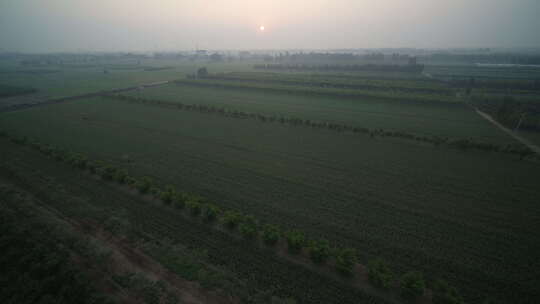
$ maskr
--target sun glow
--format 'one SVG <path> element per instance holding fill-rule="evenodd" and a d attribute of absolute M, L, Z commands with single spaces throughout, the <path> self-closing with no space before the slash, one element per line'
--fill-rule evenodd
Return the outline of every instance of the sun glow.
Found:
<path fill-rule="evenodd" d="M 261 25 L 259 28 L 259 29 L 261 32 L 265 31 L 265 26 Z"/>

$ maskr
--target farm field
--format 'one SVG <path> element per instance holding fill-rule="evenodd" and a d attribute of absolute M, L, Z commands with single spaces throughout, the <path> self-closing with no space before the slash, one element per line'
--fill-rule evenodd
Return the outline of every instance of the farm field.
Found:
<path fill-rule="evenodd" d="M 99 91 L 132 86 L 138 84 L 177 79 L 185 77 L 185 73 L 193 73 L 198 65 L 193 64 L 162 60 L 158 61 L 148 59 L 142 61 L 138 64 L 132 60 L 116 60 L 85 64 L 74 64 L 38 66 L 22 66 L 14 65 L 9 61 L 0 61 L 0 84 L 19 87 L 33 88 L 37 90 L 35 94 L 43 98 L 52 98 L 72 96 Z M 230 64 L 224 63 L 220 64 L 212 64 L 212 69 L 223 72 L 250 69 L 250 65 L 234 63 Z M 167 69 L 159 69 L 165 67 Z"/>
<path fill-rule="evenodd" d="M 472 77 L 482 79 L 503 80 L 501 79 L 518 80 L 525 80 L 532 81 L 530 80 L 540 79 L 540 68 L 536 67 L 528 67 L 524 66 L 520 67 L 491 67 L 460 64 L 462 65 L 426 65 L 425 72 L 436 78 L 449 79 L 468 79 Z"/>
<path fill-rule="evenodd" d="M 294 117 L 327 122 L 344 123 L 359 127 L 378 128 L 402 131 L 431 136 L 441 136 L 453 138 L 473 138 L 480 141 L 500 143 L 512 143 L 512 139 L 494 128 L 463 103 L 453 103 L 445 104 L 421 102 L 402 102 L 370 97 L 344 98 L 337 96 L 308 96 L 283 92 L 262 92 L 255 90 L 248 90 L 193 86 L 188 84 L 172 84 L 163 87 L 146 89 L 138 92 L 127 93 L 127 95 L 151 99 L 219 107 L 234 110 L 271 115 Z"/>
<path fill-rule="evenodd" d="M 528 304 L 540 293 L 533 279 L 539 275 L 531 266 L 540 253 L 538 228 L 539 164 L 498 153 L 463 151 L 386 138 L 373 138 L 345 133 L 225 117 L 210 114 L 174 110 L 99 98 L 95 98 L 4 114 L 0 118 L 0 128 L 11 134 L 25 136 L 107 161 L 137 176 L 149 176 L 161 184 L 171 184 L 181 189 L 202 195 L 221 207 L 233 208 L 286 228 L 300 228 L 313 238 L 325 237 L 337 245 L 358 248 L 362 263 L 373 257 L 383 257 L 396 271 L 421 270 L 430 278 L 444 277 L 460 289 L 470 302 L 482 301 L 488 295 L 510 302 L 517 298 Z M 272 111 L 266 104 L 278 101 L 277 95 L 258 94 L 266 102 L 252 105 L 247 102 L 250 92 L 230 92 L 221 89 L 206 95 L 203 89 L 171 86 L 166 88 L 144 90 L 139 94 L 153 94 L 172 99 L 187 90 L 186 99 L 207 104 L 223 95 L 234 101 L 224 105 L 234 107 L 244 104 L 245 110 Z M 312 113 L 321 112 L 327 100 L 312 99 L 319 105 Z M 289 110 L 288 105 L 282 102 L 275 114 Z M 13 153 L 2 159 L 18 158 Z"/>
<path fill-rule="evenodd" d="M 501 304 L 540 304 L 540 36 L 533 30 L 540 27 L 540 1 L 389 1 L 305 1 L 148 1 L 109 0 L 0 1 L 0 304 Z"/>
<path fill-rule="evenodd" d="M 273 251 L 258 247 L 240 238 L 231 237 L 228 233 L 212 228 L 211 224 L 207 224 L 183 217 L 180 212 L 140 197 L 136 194 L 123 191 L 116 186 L 78 171 L 68 165 L 59 163 L 27 147 L 20 147 L 4 139 L 0 139 L 2 146 L 0 166 L 0 175 L 16 182 L 17 185 L 28 189 L 48 207 L 59 211 L 63 216 L 82 223 L 107 226 L 114 225 L 129 236 L 136 235 L 146 242 L 147 251 L 160 244 L 172 244 L 152 253 L 156 258 L 181 275 L 186 275 L 195 267 L 195 276 L 201 276 L 197 269 L 203 269 L 207 274 L 204 279 L 211 290 L 215 289 L 244 300 L 266 294 L 268 290 L 283 297 L 301 299 L 303 303 L 382 303 L 399 303 L 395 298 L 368 295 L 350 286 L 346 281 L 328 277 L 277 257 Z M 176 245 L 198 251 L 197 260 L 182 260 L 180 256 L 172 256 L 166 252 L 175 248 Z M 235 303 L 233 299 L 229 301 L 223 299 L 218 303 Z"/>

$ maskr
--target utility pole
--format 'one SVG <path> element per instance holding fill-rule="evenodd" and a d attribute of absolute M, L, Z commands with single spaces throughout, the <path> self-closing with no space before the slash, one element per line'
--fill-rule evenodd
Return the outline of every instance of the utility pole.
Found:
<path fill-rule="evenodd" d="M 514 130 L 514 131 L 518 131 L 519 128 L 523 120 L 526 115 L 525 111 L 524 113 L 521 114 L 519 121 L 515 129 Z"/>

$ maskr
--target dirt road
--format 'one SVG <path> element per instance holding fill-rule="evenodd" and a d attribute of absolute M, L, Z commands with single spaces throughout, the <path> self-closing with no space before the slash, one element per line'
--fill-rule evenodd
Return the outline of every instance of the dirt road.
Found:
<path fill-rule="evenodd" d="M 0 106 L 0 113 L 5 112 L 9 112 L 40 106 L 76 100 L 79 99 L 95 97 L 104 95 L 124 92 L 147 88 L 161 86 L 169 83 L 172 81 L 159 81 L 161 82 L 146 83 L 124 88 L 120 88 L 95 92 L 72 96 L 57 98 L 48 99 L 41 102 L 37 101 L 29 103 L 22 103 L 9 105 L 2 108 Z"/>
<path fill-rule="evenodd" d="M 487 120 L 506 133 L 521 143 L 528 147 L 533 151 L 538 154 L 540 154 L 540 147 L 534 144 L 528 140 L 518 135 L 514 132 L 499 123 L 488 114 L 479 110 L 480 109 L 474 108 L 475 111 L 482 117 Z"/>

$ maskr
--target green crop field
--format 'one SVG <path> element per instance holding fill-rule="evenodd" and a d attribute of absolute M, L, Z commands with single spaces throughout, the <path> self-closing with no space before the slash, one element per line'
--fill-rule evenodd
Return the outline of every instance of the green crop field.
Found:
<path fill-rule="evenodd" d="M 172 80 L 185 77 L 186 73 L 193 73 L 201 64 L 180 63 L 172 61 L 157 61 L 148 59 L 141 61 L 140 65 L 135 64 L 131 61 L 125 62 L 118 60 L 87 64 L 75 64 L 49 65 L 45 67 L 29 67 L 14 65 L 10 62 L 0 61 L 0 84 L 12 86 L 28 87 L 37 89 L 37 93 L 44 98 L 70 96 L 110 89 L 126 87 L 144 83 L 150 83 L 159 81 Z M 248 64 L 229 63 L 211 64 L 213 70 L 222 72 L 247 70 L 252 69 Z"/>
<path fill-rule="evenodd" d="M 403 131 L 418 134 L 456 138 L 467 138 L 471 137 L 485 142 L 508 143 L 513 141 L 510 137 L 494 128 L 463 103 L 442 104 L 423 102 L 402 102 L 371 97 L 345 98 L 337 96 L 308 96 L 283 92 L 263 92 L 252 90 L 240 90 L 211 87 L 203 87 L 187 85 L 168 85 L 163 87 L 146 89 L 142 91 L 129 93 L 128 95 L 159 100 L 222 107 L 233 110 L 272 115 L 296 117 L 307 119 L 350 124 L 357 127 L 378 128 Z"/>
<path fill-rule="evenodd" d="M 382 138 L 264 122 L 137 104 L 102 98 L 94 98 L 3 114 L 0 118 L 0 128 L 11 134 L 28 137 L 66 149 L 85 153 L 92 158 L 105 160 L 138 176 L 150 176 L 160 184 L 171 184 L 183 190 L 202 195 L 220 207 L 231 208 L 253 215 L 261 221 L 303 230 L 312 238 L 325 237 L 335 245 L 358 248 L 362 264 L 372 257 L 383 257 L 398 274 L 410 270 L 422 270 L 430 279 L 443 277 L 459 288 L 470 302 L 477 302 L 489 296 L 508 302 L 529 303 L 540 294 L 535 279 L 540 273 L 532 266 L 540 254 L 539 213 L 539 164 L 499 153 L 465 151 L 388 138 Z M 359 107 L 351 101 L 296 97 L 284 95 L 171 86 L 144 91 L 140 94 L 190 103 L 213 104 L 274 113 L 291 113 L 310 102 L 318 105 L 301 113 L 327 119 L 359 121 L 329 110 L 327 115 L 323 109 L 342 104 L 353 111 Z M 370 105 L 390 112 L 397 128 L 405 112 L 396 105 L 377 105 L 372 100 Z M 444 117 L 443 108 L 429 105 L 423 113 Z M 469 113 L 465 107 L 446 109 L 455 120 L 462 113 Z M 482 126 L 481 121 L 463 114 L 472 124 Z M 484 130 L 496 136 L 497 129 L 485 126 Z M 315 302 L 327 296 L 318 296 L 305 302 Z M 425 128 L 434 128 L 436 122 L 432 121 Z M 249 280 L 250 276 L 243 273 L 241 277 Z M 420 112 L 420 106 L 409 105 Z"/>

